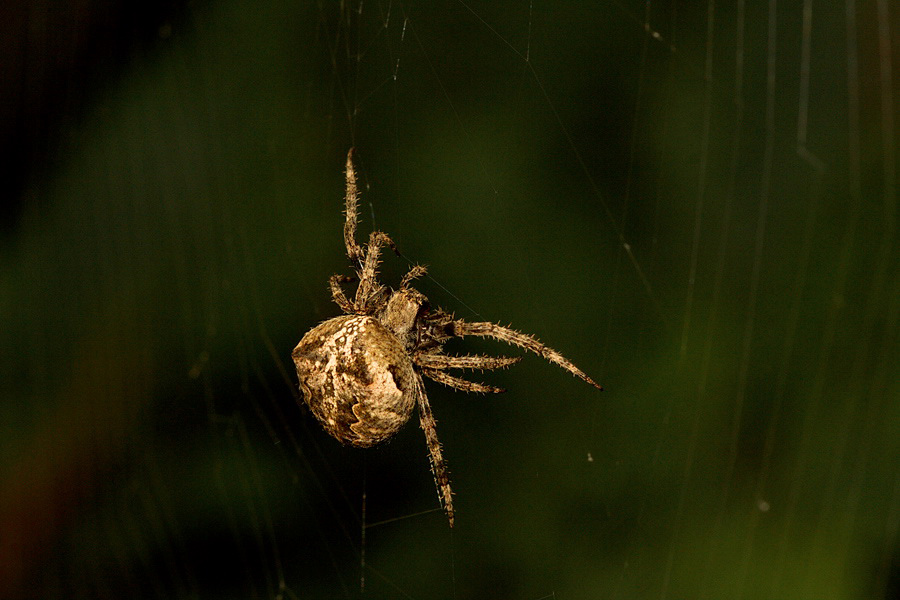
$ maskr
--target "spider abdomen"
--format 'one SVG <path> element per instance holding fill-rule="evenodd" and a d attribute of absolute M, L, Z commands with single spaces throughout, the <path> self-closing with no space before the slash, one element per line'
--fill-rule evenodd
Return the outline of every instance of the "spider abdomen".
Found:
<path fill-rule="evenodd" d="M 376 319 L 368 316 L 346 315 L 328 320 L 309 331 L 292 352 L 302 392 L 310 409 L 330 434 L 343 443 L 361 447 L 372 446 L 393 436 L 409 418 L 415 403 L 415 375 L 412 363 L 400 340 Z"/>

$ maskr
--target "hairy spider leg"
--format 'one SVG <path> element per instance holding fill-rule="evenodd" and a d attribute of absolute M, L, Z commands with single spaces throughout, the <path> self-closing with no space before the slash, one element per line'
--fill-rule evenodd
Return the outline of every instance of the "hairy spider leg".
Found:
<path fill-rule="evenodd" d="M 427 272 L 427 268 L 423 265 L 414 265 L 401 280 L 400 285 L 400 289 L 408 289 L 412 281 L 417 278 L 424 276 Z"/>
<path fill-rule="evenodd" d="M 378 301 L 384 289 L 377 281 L 377 270 L 380 263 L 379 255 L 382 245 L 387 245 L 395 249 L 394 243 L 387 234 L 374 230 L 370 235 L 369 241 L 366 248 L 366 252 L 362 270 L 358 272 L 359 280 L 354 303 L 354 311 L 358 314 L 372 314 L 378 307 Z"/>
<path fill-rule="evenodd" d="M 454 526 L 454 513 L 452 501 L 452 494 L 447 467 L 442 455 L 441 446 L 437 436 L 436 423 L 425 390 L 421 376 L 416 373 L 416 392 L 419 409 L 420 423 L 425 436 L 430 458 L 431 466 L 440 501 L 443 506 L 448 518 L 450 527 Z"/>
<path fill-rule="evenodd" d="M 481 322 L 469 323 L 459 319 L 452 322 L 454 335 L 461 337 L 469 335 L 484 337 L 489 337 L 510 343 L 532 352 L 558 365 L 601 391 L 603 387 L 595 382 L 560 353 L 547 346 L 532 336 L 489 322 Z"/>
<path fill-rule="evenodd" d="M 422 368 L 422 372 L 431 379 L 437 382 L 462 391 L 486 393 L 503 393 L 504 389 L 481 383 L 472 382 L 446 373 L 445 370 L 452 368 L 490 370 L 506 367 L 520 361 L 522 357 L 498 357 L 474 355 L 450 356 L 437 353 L 424 353 L 414 356 L 414 363 Z"/>
<path fill-rule="evenodd" d="M 354 269 L 358 270 L 363 264 L 364 253 L 362 247 L 356 242 L 356 231 L 358 220 L 358 207 L 359 197 L 355 171 L 352 160 L 354 149 L 350 148 L 347 155 L 345 174 L 346 182 L 345 205 L 345 212 L 346 218 L 344 226 L 344 238 L 347 255 L 353 265 Z"/>
<path fill-rule="evenodd" d="M 491 370 L 506 367 L 521 361 L 522 357 L 517 357 L 470 355 L 453 356 L 436 353 L 428 353 L 416 356 L 414 362 L 422 367 L 442 370 L 454 368 L 459 369 L 468 369 Z"/>
<path fill-rule="evenodd" d="M 506 391 L 505 389 L 481 383 L 472 382 L 462 378 L 453 376 L 444 371 L 430 368 L 422 368 L 422 373 L 434 381 L 461 391 L 479 393 L 502 393 Z"/>
<path fill-rule="evenodd" d="M 354 312 L 354 304 L 348 300 L 341 286 L 341 283 L 347 283 L 353 281 L 353 278 L 347 276 L 335 274 L 330 277 L 329 283 L 333 301 L 340 307 L 343 312 L 350 314 Z"/>

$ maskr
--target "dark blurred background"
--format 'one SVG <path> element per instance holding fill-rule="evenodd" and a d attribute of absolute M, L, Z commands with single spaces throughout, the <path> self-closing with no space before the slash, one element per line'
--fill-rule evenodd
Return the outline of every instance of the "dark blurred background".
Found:
<path fill-rule="evenodd" d="M 898 598 L 900 505 L 897 195 L 898 16 L 889 1 L 820 3 L 472 2 L 81 2 L 9 2 L 0 7 L 0 92 L 2 399 L 0 407 L 0 598 Z M 467 395 L 427 383 L 454 486 L 458 525 L 451 531 L 438 505 L 422 433 L 415 418 L 388 445 L 365 451 L 342 447 L 321 430 L 298 398 L 290 351 L 308 328 L 338 313 L 325 286 L 331 273 L 347 271 L 341 236 L 344 155 L 355 146 L 363 195 L 361 236 L 375 227 L 392 234 L 403 257 L 386 256 L 382 278 L 395 284 L 412 262 L 428 264 L 431 274 L 418 286 L 435 303 L 469 320 L 493 320 L 537 335 L 606 386 L 602 394 L 534 356 L 506 371 L 473 376 L 511 391 L 499 396 Z M 451 346 L 453 352 L 510 353 L 506 345 L 468 340 Z"/>

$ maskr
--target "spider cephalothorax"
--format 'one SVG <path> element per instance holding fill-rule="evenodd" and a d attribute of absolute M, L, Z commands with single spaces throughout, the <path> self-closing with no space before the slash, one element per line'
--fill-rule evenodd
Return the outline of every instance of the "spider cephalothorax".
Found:
<path fill-rule="evenodd" d="M 439 495 L 452 528 L 454 516 L 449 478 L 436 432 L 436 424 L 425 392 L 422 375 L 456 389 L 472 392 L 503 392 L 500 388 L 473 382 L 448 374 L 449 369 L 497 369 L 518 362 L 521 357 L 497 357 L 473 355 L 452 356 L 442 353 L 443 344 L 453 337 L 480 336 L 505 341 L 535 353 L 567 370 L 598 389 L 602 388 L 563 356 L 531 336 L 488 322 L 466 322 L 430 305 L 426 297 L 411 287 L 411 281 L 427 273 L 424 266 L 415 266 L 403 277 L 397 291 L 384 287 L 377 280 L 380 251 L 384 245 L 395 246 L 385 233 L 373 231 L 366 246 L 356 243 L 358 193 L 351 149 L 347 156 L 344 239 L 347 253 L 356 274 L 355 278 L 333 275 L 330 284 L 333 299 L 345 314 L 326 321 L 308 332 L 293 351 L 300 387 L 310 409 L 329 433 L 343 443 L 367 448 L 392 437 L 409 418 L 415 404 L 419 407 L 420 423 L 424 431 Z M 354 281 L 358 282 L 354 299 L 348 299 L 340 285 Z"/>

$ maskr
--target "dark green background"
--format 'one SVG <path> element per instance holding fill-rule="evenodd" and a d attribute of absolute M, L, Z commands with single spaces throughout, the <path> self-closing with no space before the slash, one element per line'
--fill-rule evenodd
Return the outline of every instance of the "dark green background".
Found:
<path fill-rule="evenodd" d="M 806 3 L 755 3 L 423 2 L 305 3 L 230 0 L 111 13 L 114 3 L 12 4 L 5 62 L 7 203 L 2 240 L 2 402 L 0 425 L 0 597 L 404 598 L 897 598 L 900 509 L 896 215 L 897 15 L 890 3 Z M 382 448 L 364 451 L 339 447 L 298 404 L 290 352 L 307 328 L 338 313 L 325 286 L 329 275 L 347 270 L 341 238 L 344 155 L 355 145 L 363 194 L 361 235 L 376 227 L 392 234 L 404 257 L 386 256 L 383 279 L 395 283 L 412 261 L 429 265 L 431 276 L 418 286 L 432 301 L 468 320 L 494 320 L 537 335 L 606 386 L 602 394 L 534 356 L 508 371 L 474 376 L 511 390 L 503 396 L 467 395 L 427 384 L 456 494 L 457 526 L 451 531 L 438 507 L 422 434 L 414 421 Z M 509 352 L 508 346 L 479 341 L 452 344 L 452 351 Z"/>

